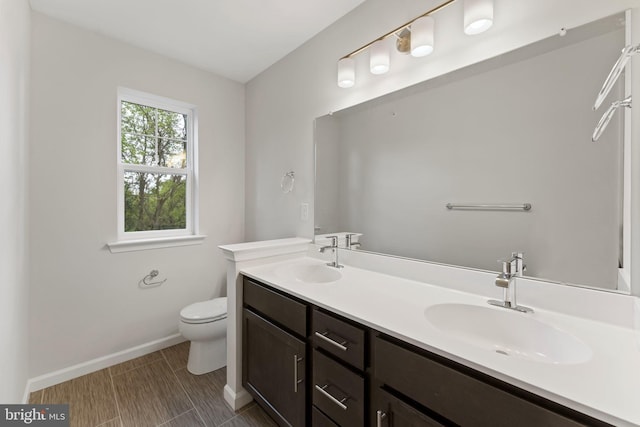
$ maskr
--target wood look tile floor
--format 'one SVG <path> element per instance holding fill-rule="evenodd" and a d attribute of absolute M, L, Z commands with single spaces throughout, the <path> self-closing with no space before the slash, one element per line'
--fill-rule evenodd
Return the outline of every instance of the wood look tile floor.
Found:
<path fill-rule="evenodd" d="M 32 393 L 30 397 L 30 404 L 70 403 L 70 426 L 75 427 L 208 427 L 275 427 L 276 423 L 256 404 L 251 404 L 237 412 L 233 411 L 223 399 L 223 390 L 226 380 L 226 368 L 202 375 L 193 375 L 186 370 L 189 347 L 189 341 L 180 344 Z"/>

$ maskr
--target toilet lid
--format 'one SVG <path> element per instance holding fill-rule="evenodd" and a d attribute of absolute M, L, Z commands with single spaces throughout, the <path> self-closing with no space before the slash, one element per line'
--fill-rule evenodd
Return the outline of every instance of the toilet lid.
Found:
<path fill-rule="evenodd" d="M 206 323 L 225 318 L 227 317 L 227 297 L 223 297 L 192 304 L 182 309 L 180 313 L 180 316 L 183 321 L 187 323 Z"/>

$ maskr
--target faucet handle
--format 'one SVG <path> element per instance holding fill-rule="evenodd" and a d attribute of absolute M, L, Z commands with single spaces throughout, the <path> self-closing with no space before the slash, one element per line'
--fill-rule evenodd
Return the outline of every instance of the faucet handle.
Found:
<path fill-rule="evenodd" d="M 496 277 L 495 281 L 495 285 L 502 288 L 508 289 L 511 281 L 512 276 L 511 272 L 512 264 L 513 260 L 498 260 L 499 263 L 502 263 L 502 272 Z"/>
<path fill-rule="evenodd" d="M 495 280 L 495 285 L 501 288 L 505 288 L 505 289 L 509 288 L 510 283 L 510 279 L 508 275 L 503 274 L 499 274 Z"/>
<path fill-rule="evenodd" d="M 526 271 L 526 266 L 524 263 L 524 253 L 522 252 L 512 252 L 512 259 L 515 263 L 515 274 L 519 276 L 522 276 L 523 272 Z"/>
<path fill-rule="evenodd" d="M 353 244 L 358 243 L 352 241 L 354 236 L 357 236 L 357 233 L 348 233 L 346 234 L 345 235 L 345 247 L 349 249 L 350 249 Z"/>
<path fill-rule="evenodd" d="M 331 246 L 333 247 L 337 247 L 338 245 L 338 236 L 334 235 L 330 236 L 325 236 L 326 238 L 331 240 Z"/>
<path fill-rule="evenodd" d="M 512 264 L 513 260 L 497 260 L 498 263 L 502 265 L 502 273 L 505 274 L 511 274 Z"/>

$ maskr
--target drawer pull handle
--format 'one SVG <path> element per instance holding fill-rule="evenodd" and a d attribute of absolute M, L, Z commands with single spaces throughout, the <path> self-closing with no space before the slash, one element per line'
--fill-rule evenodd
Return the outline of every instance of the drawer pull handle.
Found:
<path fill-rule="evenodd" d="M 349 397 L 348 396 L 343 398 L 339 400 L 333 396 L 325 390 L 329 385 L 329 384 L 323 385 L 325 386 L 320 386 L 316 384 L 315 389 L 317 390 L 326 397 L 342 409 L 347 411 L 347 407 L 343 402 L 347 401 Z"/>
<path fill-rule="evenodd" d="M 348 349 L 346 345 L 349 341 L 343 340 L 342 342 L 338 342 L 332 339 L 327 336 L 329 332 L 329 331 L 323 332 L 325 333 L 320 333 L 316 331 L 314 335 L 333 345 L 343 351 L 347 351 Z"/>
<path fill-rule="evenodd" d="M 377 410 L 376 415 L 376 427 L 382 427 L 382 423 L 384 419 L 385 419 L 387 415 L 384 411 L 380 410 Z"/>
<path fill-rule="evenodd" d="M 294 354 L 294 393 L 298 393 L 298 384 L 302 383 L 303 380 L 298 379 L 298 363 L 302 361 L 304 359 L 302 358 L 298 358 L 298 354 Z"/>

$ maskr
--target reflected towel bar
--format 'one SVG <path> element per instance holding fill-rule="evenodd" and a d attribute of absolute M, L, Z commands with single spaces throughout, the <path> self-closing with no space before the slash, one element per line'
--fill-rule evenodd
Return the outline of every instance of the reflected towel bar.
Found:
<path fill-rule="evenodd" d="M 455 209 L 467 209 L 472 210 L 476 209 L 481 210 L 520 210 L 527 211 L 531 210 L 532 206 L 530 203 L 516 204 L 457 204 L 447 203 L 446 208 L 450 210 Z"/>

